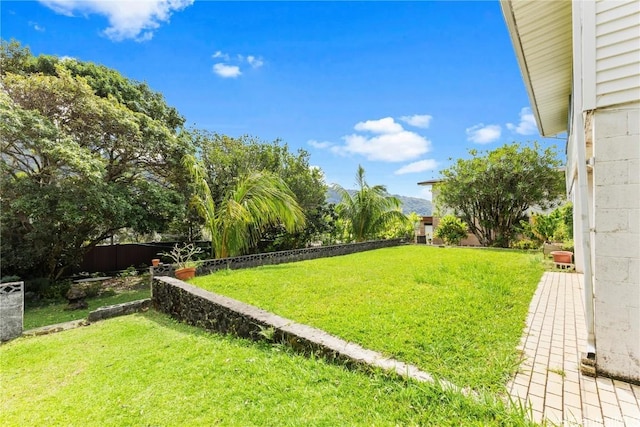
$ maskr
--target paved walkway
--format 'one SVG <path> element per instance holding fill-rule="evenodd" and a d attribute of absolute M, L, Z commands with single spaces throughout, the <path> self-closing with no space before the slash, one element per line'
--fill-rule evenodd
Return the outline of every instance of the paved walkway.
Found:
<path fill-rule="evenodd" d="M 557 425 L 593 427 L 597 426 L 640 427 L 640 386 L 630 384 L 602 377 L 594 378 L 583 375 L 579 370 L 580 358 L 586 347 L 586 330 L 583 305 L 583 276 L 575 273 L 557 272 L 547 272 L 543 276 L 531 303 L 525 331 L 520 345 L 524 358 L 518 373 L 508 387 L 510 394 L 515 398 L 528 402 L 532 410 L 533 419 L 539 423 L 544 419 Z"/>

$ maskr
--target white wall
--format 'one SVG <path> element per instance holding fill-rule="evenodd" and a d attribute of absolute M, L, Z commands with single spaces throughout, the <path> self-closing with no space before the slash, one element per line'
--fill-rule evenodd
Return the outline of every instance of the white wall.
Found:
<path fill-rule="evenodd" d="M 602 107 L 640 100 L 640 0 L 610 0 L 595 2 L 595 57 L 596 103 L 597 107 Z"/>
<path fill-rule="evenodd" d="M 597 367 L 599 371 L 618 377 L 640 380 L 640 101 L 615 108 L 594 111 L 592 132 L 595 162 L 593 170 L 594 183 L 593 192 L 594 198 L 595 298 L 594 302 Z"/>

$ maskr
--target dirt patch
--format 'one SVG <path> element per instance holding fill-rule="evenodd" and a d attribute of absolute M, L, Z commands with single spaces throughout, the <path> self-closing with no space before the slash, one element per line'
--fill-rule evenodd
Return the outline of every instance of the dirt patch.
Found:
<path fill-rule="evenodd" d="M 150 279 L 148 275 L 141 275 L 143 276 L 138 276 L 116 277 L 105 280 L 100 283 L 99 295 L 111 293 L 120 293 L 129 291 L 145 289 L 150 287 Z"/>

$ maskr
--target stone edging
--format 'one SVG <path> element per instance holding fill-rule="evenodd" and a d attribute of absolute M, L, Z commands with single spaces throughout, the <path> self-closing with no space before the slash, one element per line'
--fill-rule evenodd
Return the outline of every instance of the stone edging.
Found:
<path fill-rule="evenodd" d="M 151 298 L 139 300 L 108 306 L 100 307 L 90 312 L 87 318 L 77 320 L 39 327 L 22 332 L 22 336 L 36 336 L 47 335 L 67 330 L 89 325 L 94 322 L 124 315 L 147 311 L 151 306 Z"/>
<path fill-rule="evenodd" d="M 267 340 L 283 343 L 304 354 L 311 354 L 352 367 L 362 367 L 372 369 L 380 369 L 422 382 L 436 382 L 433 377 L 417 367 L 386 356 L 378 352 L 364 348 L 357 344 L 346 341 L 317 328 L 295 322 L 237 300 L 213 293 L 171 277 L 154 277 L 152 281 L 152 304 L 155 309 L 186 323 L 209 331 L 226 333 L 254 340 Z M 446 381 L 438 380 L 443 388 L 459 392 L 465 395 L 474 394 L 470 389 L 462 389 Z"/>
<path fill-rule="evenodd" d="M 147 311 L 151 306 L 151 298 L 139 300 L 108 306 L 104 306 L 90 312 L 87 319 L 89 322 L 93 322 L 119 316 L 131 314 L 133 313 Z"/>

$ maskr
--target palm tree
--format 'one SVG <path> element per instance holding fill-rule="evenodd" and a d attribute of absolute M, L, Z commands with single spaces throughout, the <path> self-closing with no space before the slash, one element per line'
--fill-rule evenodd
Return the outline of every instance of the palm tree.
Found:
<path fill-rule="evenodd" d="M 363 167 L 359 164 L 356 176 L 356 183 L 359 189 L 355 194 L 351 195 L 348 191 L 337 185 L 333 186 L 342 199 L 335 208 L 339 217 L 347 222 L 351 237 L 355 241 L 360 242 L 376 237 L 395 221 L 408 221 L 407 217 L 400 210 L 401 203 L 399 199 L 388 194 L 385 186 L 381 185 L 369 186 L 365 180 L 365 172 Z"/>
<path fill-rule="evenodd" d="M 183 157 L 183 165 L 187 168 L 195 186 L 192 202 L 205 222 L 205 228 L 211 233 L 212 247 L 211 257 L 223 258 L 244 253 L 257 242 L 266 227 L 276 225 L 280 225 L 290 232 L 300 231 L 305 226 L 305 217 L 292 192 L 280 177 L 267 171 L 254 171 L 239 179 L 235 186 L 229 189 L 217 207 L 214 201 L 202 166 L 191 154 Z"/>

